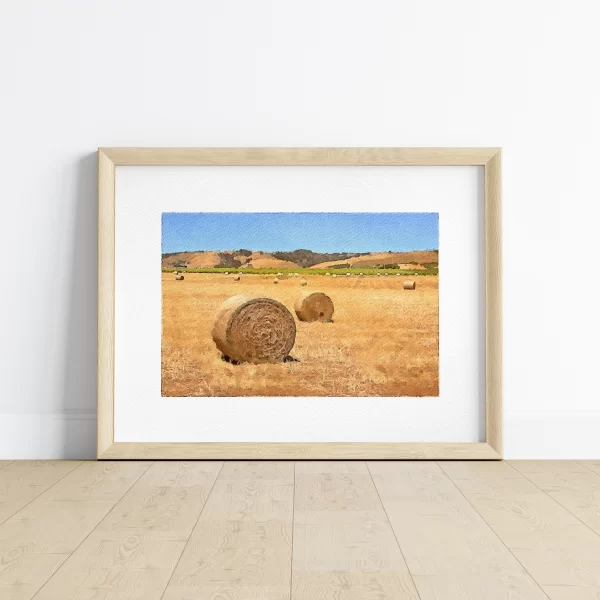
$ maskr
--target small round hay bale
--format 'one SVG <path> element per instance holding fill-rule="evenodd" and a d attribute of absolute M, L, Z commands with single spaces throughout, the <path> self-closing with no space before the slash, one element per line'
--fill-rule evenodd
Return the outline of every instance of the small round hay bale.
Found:
<path fill-rule="evenodd" d="M 274 284 L 278 284 L 279 283 L 279 279 L 277 277 L 275 278 L 274 278 L 273 282 Z"/>
<path fill-rule="evenodd" d="M 347 277 L 350 277 L 351 275 L 350 271 L 349 273 L 348 271 L 346 274 Z"/>
<path fill-rule="evenodd" d="M 277 277 L 282 277 L 283 275 L 283 273 L 279 272 L 281 273 L 277 273 Z"/>
<path fill-rule="evenodd" d="M 227 276 L 228 274 L 229 276 L 229 272 L 227 271 L 223 274 Z"/>
<path fill-rule="evenodd" d="M 337 277 L 337 274 L 333 274 L 332 277 L 335 278 Z"/>
<path fill-rule="evenodd" d="M 306 279 L 302 279 L 300 282 L 301 286 L 307 286 L 308 282 Z"/>
<path fill-rule="evenodd" d="M 234 277 L 234 281 L 240 281 L 241 278 L 239 274 Z"/>
<path fill-rule="evenodd" d="M 404 289 L 407 290 L 415 290 L 416 288 L 416 282 L 414 281 L 404 281 L 403 286 Z"/>
<path fill-rule="evenodd" d="M 330 297 L 323 293 L 319 292 L 303 292 L 296 300 L 294 307 L 297 316 L 300 321 L 313 322 L 317 321 L 322 322 L 331 322 L 334 311 L 334 306 Z"/>
<path fill-rule="evenodd" d="M 178 281 L 184 280 L 184 276 L 182 275 L 176 275 L 175 278 L 175 280 L 180 280 Z"/>
<path fill-rule="evenodd" d="M 212 337 L 217 347 L 226 357 L 237 362 L 260 363 L 274 363 L 283 362 L 288 356 L 295 343 L 296 327 L 293 316 L 285 306 L 275 300 L 267 298 L 250 298 L 242 296 L 232 296 L 221 305 L 212 330 Z"/>
<path fill-rule="evenodd" d="M 362 271 L 361 273 L 360 271 L 359 276 L 361 276 L 362 278 L 363 274 Z"/>
<path fill-rule="evenodd" d="M 295 277 L 299 277 L 301 275 L 298 273 L 294 273 L 294 275 Z"/>
<path fill-rule="evenodd" d="M 331 274 L 328 272 L 325 273 L 326 276 L 330 276 Z"/>

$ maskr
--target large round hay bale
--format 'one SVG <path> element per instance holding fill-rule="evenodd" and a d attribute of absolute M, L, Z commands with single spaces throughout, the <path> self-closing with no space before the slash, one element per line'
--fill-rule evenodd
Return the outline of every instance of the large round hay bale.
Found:
<path fill-rule="evenodd" d="M 273 279 L 273 282 L 274 284 L 278 284 L 279 283 L 279 279 L 277 277 Z"/>
<path fill-rule="evenodd" d="M 175 280 L 184 280 L 184 276 L 182 275 L 176 275 L 175 278 Z"/>
<path fill-rule="evenodd" d="M 323 293 L 319 292 L 303 292 L 296 300 L 294 308 L 297 316 L 300 321 L 312 322 L 316 321 L 325 322 L 331 322 L 334 311 L 334 306 L 330 297 Z"/>
<path fill-rule="evenodd" d="M 212 337 L 217 347 L 226 357 L 237 362 L 260 363 L 275 363 L 284 361 L 295 343 L 296 327 L 293 316 L 285 306 L 275 300 L 267 298 L 250 298 L 242 296 L 233 296 L 221 305 L 212 330 Z"/>
<path fill-rule="evenodd" d="M 235 276 L 234 277 L 234 281 L 240 281 L 241 278 L 239 274 Z"/>
<path fill-rule="evenodd" d="M 404 281 L 403 286 L 404 289 L 407 290 L 415 290 L 416 288 L 416 282 L 414 281 Z"/>
<path fill-rule="evenodd" d="M 307 286 L 308 282 L 307 280 L 303 278 L 300 282 L 301 286 Z"/>

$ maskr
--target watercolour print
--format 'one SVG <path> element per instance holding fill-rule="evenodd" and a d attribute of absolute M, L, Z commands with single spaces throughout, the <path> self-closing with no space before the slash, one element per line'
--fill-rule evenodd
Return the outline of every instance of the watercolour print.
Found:
<path fill-rule="evenodd" d="M 437 213 L 162 213 L 162 397 L 301 396 L 391 396 L 434 397 L 439 395 L 439 221 Z"/>

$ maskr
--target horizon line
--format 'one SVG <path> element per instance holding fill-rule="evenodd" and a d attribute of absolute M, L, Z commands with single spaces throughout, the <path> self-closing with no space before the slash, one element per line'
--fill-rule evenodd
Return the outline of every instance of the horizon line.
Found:
<path fill-rule="evenodd" d="M 355 254 L 359 255 L 372 254 L 402 253 L 419 252 L 439 252 L 439 248 L 418 248 L 407 250 L 387 250 L 362 252 L 348 251 L 314 251 L 307 248 L 297 248 L 294 250 L 275 250 L 269 251 L 247 248 L 229 248 L 227 249 L 191 250 L 180 250 L 168 252 L 162 252 L 162 255 L 170 254 L 189 253 L 220 252 L 232 252 L 242 250 L 246 250 L 254 252 L 261 252 L 265 254 L 282 253 L 291 253 L 299 251 L 308 251 L 317 254 Z"/>

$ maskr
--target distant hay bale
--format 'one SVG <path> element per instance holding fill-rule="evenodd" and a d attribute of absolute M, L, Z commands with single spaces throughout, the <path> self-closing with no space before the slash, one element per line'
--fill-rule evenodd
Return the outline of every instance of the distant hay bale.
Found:
<path fill-rule="evenodd" d="M 228 275 L 229 275 L 229 272 L 227 271 L 223 274 Z"/>
<path fill-rule="evenodd" d="M 177 275 L 175 276 L 175 280 L 184 280 L 184 276 L 181 274 L 182 275 Z"/>
<path fill-rule="evenodd" d="M 351 275 L 350 271 L 349 273 L 348 271 L 346 274 L 347 277 L 350 277 Z"/>
<path fill-rule="evenodd" d="M 298 273 L 294 273 L 294 275 L 295 277 L 299 277 L 301 275 Z"/>
<path fill-rule="evenodd" d="M 326 276 L 330 276 L 331 274 L 328 272 L 325 273 Z"/>
<path fill-rule="evenodd" d="M 178 275 L 179 273 L 179 271 L 177 270 L 175 270 L 173 271 L 174 275 Z"/>
<path fill-rule="evenodd" d="M 363 273 L 361 272 L 360 271 L 359 276 L 363 276 Z"/>
<path fill-rule="evenodd" d="M 295 343 L 296 329 L 294 318 L 287 308 L 275 300 L 268 298 L 250 298 L 242 296 L 232 296 L 221 305 L 213 326 L 212 337 L 217 347 L 226 357 L 237 362 L 260 363 L 272 363 L 283 362 L 288 356 Z"/>
<path fill-rule="evenodd" d="M 301 286 L 307 286 L 308 282 L 306 279 L 302 279 L 300 282 Z"/>
<path fill-rule="evenodd" d="M 337 274 L 333 274 L 332 277 L 335 278 L 337 277 Z"/>
<path fill-rule="evenodd" d="M 283 275 L 283 273 L 277 273 L 278 278 L 279 277 L 282 277 Z"/>
<path fill-rule="evenodd" d="M 240 281 L 241 278 L 239 274 L 234 277 L 234 281 Z"/>
<path fill-rule="evenodd" d="M 274 284 L 278 284 L 279 283 L 279 279 L 277 277 L 275 278 L 274 278 L 273 282 Z"/>
<path fill-rule="evenodd" d="M 404 281 L 403 286 L 404 289 L 407 290 L 415 290 L 416 288 L 416 282 L 414 281 Z"/>
<path fill-rule="evenodd" d="M 334 311 L 334 306 L 330 297 L 323 293 L 319 292 L 302 292 L 296 301 L 294 306 L 297 317 L 301 321 L 312 322 L 316 321 L 325 322 L 331 322 Z"/>

